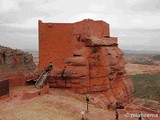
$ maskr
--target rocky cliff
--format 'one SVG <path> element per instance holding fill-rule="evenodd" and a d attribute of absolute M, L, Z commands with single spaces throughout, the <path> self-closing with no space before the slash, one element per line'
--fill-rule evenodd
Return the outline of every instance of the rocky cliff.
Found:
<path fill-rule="evenodd" d="M 68 36 L 72 34 L 73 36 L 73 41 L 75 48 L 73 52 L 72 57 L 67 57 L 63 59 L 64 68 L 57 67 L 55 61 L 55 66 L 48 78 L 48 80 L 50 87 L 57 87 L 61 88 L 64 87 L 68 89 L 77 93 L 80 93 L 92 95 L 90 102 L 91 102 L 101 107 L 109 109 L 110 108 L 115 108 L 117 103 L 124 106 L 132 101 L 133 86 L 130 78 L 126 75 L 125 68 L 125 60 L 123 56 L 123 52 L 118 48 L 117 37 L 110 37 L 109 32 L 109 24 L 102 21 L 84 20 L 79 22 L 72 24 L 69 30 L 73 29 L 71 34 L 67 34 Z M 57 33 L 56 29 L 59 30 L 57 24 L 52 24 L 53 28 L 53 32 Z M 67 43 L 68 39 L 60 36 L 57 38 L 62 39 Z M 60 46 L 56 46 L 59 51 L 63 51 L 63 48 L 60 48 Z M 44 37 L 43 33 L 44 29 L 39 33 Z M 51 38 L 48 34 L 47 39 Z M 42 63 L 44 59 L 42 57 L 41 62 Z M 56 53 L 52 52 L 55 54 L 59 54 L 58 52 Z M 54 32 L 54 27 L 56 28 Z M 49 28 L 52 25 L 50 24 Z M 67 32 L 67 30 L 64 31 Z M 47 29 L 49 32 L 48 28 Z M 52 45 L 51 41 L 50 42 Z M 62 58 L 57 58 L 60 59 Z M 54 60 L 53 63 L 54 65 Z"/>
<path fill-rule="evenodd" d="M 33 63 L 33 58 L 31 54 L 24 52 L 20 50 L 8 48 L 9 47 L 0 46 L 0 77 L 7 78 L 9 79 L 9 86 L 12 87 L 20 85 L 25 85 L 26 79 L 26 77 L 31 75 L 36 68 L 36 66 L 34 62 Z"/>

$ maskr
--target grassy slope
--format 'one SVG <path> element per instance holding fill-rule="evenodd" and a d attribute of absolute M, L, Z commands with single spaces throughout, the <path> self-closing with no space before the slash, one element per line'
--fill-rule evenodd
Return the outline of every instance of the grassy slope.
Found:
<path fill-rule="evenodd" d="M 151 75 L 147 74 L 139 74 L 137 75 L 132 75 L 131 78 L 133 82 L 135 91 L 134 95 L 135 99 L 135 101 L 137 101 L 142 104 L 142 106 L 153 109 L 153 110 L 160 111 L 160 74 Z"/>
<path fill-rule="evenodd" d="M 132 75 L 131 78 L 133 82 L 135 91 L 134 96 L 140 98 L 145 98 L 149 99 L 156 100 L 160 101 L 160 74 L 151 75 L 147 74 L 141 74 L 137 75 Z"/>

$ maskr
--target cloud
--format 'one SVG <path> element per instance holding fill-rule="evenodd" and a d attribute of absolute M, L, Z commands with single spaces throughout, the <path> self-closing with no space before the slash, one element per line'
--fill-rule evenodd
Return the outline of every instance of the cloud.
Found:
<path fill-rule="evenodd" d="M 140 4 L 141 5 L 144 0 L 134 0 L 130 1 L 126 0 L 122 1 L 116 0 L 108 0 L 107 2 L 104 0 L 99 1 L 97 0 L 87 0 L 84 5 L 84 0 L 80 1 L 68 0 L 69 1 L 61 0 L 40 0 L 42 1 L 35 0 L 33 1 L 29 0 L 25 1 L 21 0 L 14 0 L 16 1 L 14 5 L 18 6 L 19 10 L 12 10 L 5 12 L 1 12 L 0 24 L 1 24 L 13 27 L 23 27 L 27 29 L 30 27 L 36 27 L 36 23 L 40 18 L 42 21 L 51 22 L 75 22 L 80 20 L 89 18 L 94 19 L 101 19 L 111 24 L 111 27 L 116 28 L 137 28 L 135 27 L 141 28 L 145 27 L 150 28 L 155 27 L 156 29 L 159 25 L 160 15 L 154 14 L 149 16 L 144 14 L 144 15 L 137 13 L 133 10 L 131 10 L 132 7 Z"/>
<path fill-rule="evenodd" d="M 97 15 L 93 13 L 82 13 L 84 14 L 79 14 L 71 17 L 71 18 L 68 19 L 68 21 L 77 22 L 75 21 L 80 21 L 84 19 L 92 19 L 96 20 L 97 19 Z"/>
<path fill-rule="evenodd" d="M 93 4 L 89 7 L 90 12 L 91 11 L 96 12 L 100 12 L 105 10 L 106 9 L 105 5 Z"/>
<path fill-rule="evenodd" d="M 131 7 L 132 8 L 130 9 L 135 11 L 144 13 L 145 12 L 154 13 L 158 13 L 159 15 L 160 9 L 160 0 L 141 0 L 141 2 L 136 4 Z"/>
<path fill-rule="evenodd" d="M 0 12 L 3 12 L 11 10 L 18 10 L 19 9 L 18 2 L 17 1 L 9 0 L 0 0 L 0 9 L 1 7 Z"/>
<path fill-rule="evenodd" d="M 4 26 L 10 28 L 14 28 L 22 30 L 28 30 L 26 29 L 30 30 L 34 29 L 38 29 L 38 20 L 44 20 L 48 18 L 42 17 L 33 17 L 29 19 L 27 19 L 24 21 L 21 22 L 23 23 L 11 23 L 3 25 L 0 26 Z"/>
<path fill-rule="evenodd" d="M 89 3 L 90 5 L 91 0 L 86 0 L 88 1 L 84 0 L 79 1 L 73 0 L 52 0 L 54 1 L 50 1 L 46 3 L 39 5 L 40 6 L 36 8 L 40 9 L 44 9 L 42 10 L 47 11 L 49 12 L 53 10 L 59 11 L 67 13 L 68 12 L 75 12 L 73 13 L 79 12 L 83 12 L 87 10 Z"/>
<path fill-rule="evenodd" d="M 37 26 L 38 20 L 42 20 L 44 22 L 65 22 L 67 23 L 80 21 L 81 20 L 90 18 L 96 20 L 103 20 L 110 24 L 112 36 L 118 36 L 119 40 L 120 46 L 128 46 L 132 45 L 138 46 L 138 44 L 143 45 L 150 45 L 154 46 L 159 45 L 160 42 L 158 41 L 160 38 L 159 34 L 160 24 L 160 1 L 158 0 L 98 0 L 83 0 L 79 1 L 73 0 L 0 0 L 0 40 L 0 44 L 3 44 L 7 46 L 22 48 L 32 47 L 33 48 L 38 47 L 38 28 Z"/>
<path fill-rule="evenodd" d="M 39 2 L 36 0 L 38 3 L 34 2 L 36 1 L 32 2 L 31 0 L 26 1 L 18 0 L 14 0 L 16 1 L 15 3 L 17 4 L 12 4 L 18 6 L 18 9 L 8 9 L 8 11 L 1 11 L 0 14 L 0 25 L 2 26 L 6 26 L 14 28 L 14 27 L 17 28 L 30 29 L 34 28 L 33 29 L 37 28 L 37 23 L 39 19 L 43 20 L 47 20 L 46 21 L 51 18 L 50 13 L 54 16 L 53 17 L 58 14 L 61 14 L 57 11 L 53 11 L 53 9 L 51 12 L 43 11 L 42 9 L 38 9 Z M 44 0 L 42 0 L 40 5 L 43 4 Z"/>
<path fill-rule="evenodd" d="M 148 15 L 155 14 L 160 14 L 159 12 L 160 10 L 160 0 L 122 0 L 124 1 L 115 0 L 116 2 L 116 7 L 121 9 L 126 13 L 139 14 L 144 15 L 144 14 Z"/>
<path fill-rule="evenodd" d="M 0 26 L 0 45 L 6 46 L 17 49 L 17 48 L 20 49 L 38 49 L 38 31 L 36 30 L 28 30 L 20 29 L 5 27 Z"/>
<path fill-rule="evenodd" d="M 160 29 L 139 29 L 135 28 L 133 29 L 112 29 L 111 31 L 111 35 L 113 36 L 117 36 L 119 40 L 118 41 L 120 48 L 124 49 L 141 50 L 156 51 L 160 51 L 160 47 L 157 46 L 160 46 L 160 41 L 159 43 L 160 35 Z"/>

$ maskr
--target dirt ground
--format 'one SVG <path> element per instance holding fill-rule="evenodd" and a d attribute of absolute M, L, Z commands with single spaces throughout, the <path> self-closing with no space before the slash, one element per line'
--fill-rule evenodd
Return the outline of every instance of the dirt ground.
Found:
<path fill-rule="evenodd" d="M 62 89 L 50 89 L 50 90 L 49 94 L 37 96 L 31 99 L 25 99 L 27 100 L 22 99 L 23 95 L 24 92 L 28 90 L 32 90 L 33 88 L 29 86 L 25 86 L 23 87 L 18 87 L 11 90 L 10 97 L 8 98 L 0 99 L 0 120 L 81 120 L 81 111 L 86 111 L 86 106 L 85 97 L 84 95 L 74 94 Z M 87 115 L 89 119 L 90 120 L 115 120 L 115 111 L 111 110 L 110 111 L 95 107 L 94 105 L 89 104 L 89 111 L 88 115 L 86 114 L 85 113 L 85 118 Z M 132 113 L 133 110 L 130 107 L 130 110 L 126 112 L 125 110 L 123 110 L 119 111 L 119 120 L 137 120 L 137 118 L 129 118 L 125 117 L 125 113 Z M 148 119 L 143 119 L 146 120 L 150 120 Z"/>
<path fill-rule="evenodd" d="M 12 91 L 12 95 L 10 98 L 6 98 L 0 101 L 0 120 L 76 120 L 81 119 L 81 111 L 85 111 L 86 107 L 86 104 L 83 99 L 84 96 L 80 95 L 73 94 L 66 91 L 54 89 L 55 90 L 50 90 L 50 93 L 45 95 L 41 95 L 29 100 L 22 100 L 22 93 L 30 88 L 24 87 L 20 87 L 13 90 Z M 96 108 L 92 105 L 89 105 L 90 112 L 88 115 L 89 118 L 93 120 L 98 120 L 97 116 L 101 116 L 102 120 L 110 120 L 114 119 L 114 114 L 112 111 L 110 112 L 102 109 Z"/>
<path fill-rule="evenodd" d="M 153 74 L 160 73 L 160 65 L 156 66 L 157 65 L 148 65 L 134 64 L 128 63 L 130 64 L 126 64 L 125 68 L 128 75 L 144 74 Z"/>

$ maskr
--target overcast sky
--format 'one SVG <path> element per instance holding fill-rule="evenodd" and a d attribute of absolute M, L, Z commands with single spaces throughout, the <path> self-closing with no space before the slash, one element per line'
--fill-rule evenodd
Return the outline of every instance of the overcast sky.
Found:
<path fill-rule="evenodd" d="M 160 0 L 0 0 L 0 44 L 2 45 L 20 49 L 38 49 L 38 20 L 42 20 L 44 22 L 74 22 L 89 18 L 96 20 L 103 20 L 110 24 L 111 36 L 117 36 L 119 39 L 119 44 L 120 48 L 124 49 L 139 50 L 147 50 L 160 51 Z"/>

